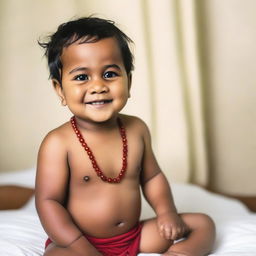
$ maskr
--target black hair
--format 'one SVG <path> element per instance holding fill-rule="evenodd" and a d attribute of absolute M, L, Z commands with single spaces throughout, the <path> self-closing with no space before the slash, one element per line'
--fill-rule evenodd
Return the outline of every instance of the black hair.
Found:
<path fill-rule="evenodd" d="M 116 38 L 117 41 L 120 48 L 124 64 L 127 74 L 130 74 L 134 67 L 133 62 L 133 56 L 129 47 L 129 43 L 133 43 L 131 39 L 117 27 L 113 21 L 90 16 L 91 17 L 87 17 L 81 18 L 64 23 L 59 26 L 56 32 L 49 36 L 47 42 L 42 42 L 38 41 L 39 45 L 45 49 L 45 56 L 47 57 L 48 65 L 50 73 L 50 78 L 58 80 L 61 85 L 61 76 L 62 64 L 60 58 L 64 47 L 67 47 L 79 40 L 81 41 L 78 43 L 91 43 L 96 42 L 101 39 L 112 37 Z"/>

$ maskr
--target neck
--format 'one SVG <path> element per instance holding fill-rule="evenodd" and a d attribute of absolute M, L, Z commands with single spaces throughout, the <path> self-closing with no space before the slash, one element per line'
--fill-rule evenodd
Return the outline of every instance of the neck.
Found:
<path fill-rule="evenodd" d="M 112 118 L 111 119 L 104 122 L 97 122 L 85 120 L 78 117 L 75 117 L 76 122 L 78 127 L 83 130 L 94 132 L 99 132 L 103 131 L 112 130 L 112 129 L 117 127 L 117 120 L 118 116 L 116 116 Z"/>

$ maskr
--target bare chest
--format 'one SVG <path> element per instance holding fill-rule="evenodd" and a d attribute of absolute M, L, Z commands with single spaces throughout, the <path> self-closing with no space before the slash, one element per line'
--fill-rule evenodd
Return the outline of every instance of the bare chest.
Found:
<path fill-rule="evenodd" d="M 123 162 L 124 152 L 123 154 L 124 147 L 121 138 L 111 138 L 102 140 L 98 139 L 93 141 L 88 141 L 87 143 L 94 157 L 92 158 L 77 139 L 73 135 L 70 139 L 70 145 L 68 153 L 68 163 L 70 170 L 70 179 L 71 183 L 82 184 L 92 184 L 99 181 L 99 176 L 97 172 L 97 166 L 98 166 L 105 176 L 111 178 L 117 178 L 123 168 L 124 160 Z M 143 150 L 144 146 L 141 138 L 131 135 L 127 137 L 127 165 L 124 179 L 138 181 L 141 169 L 141 165 L 143 154 Z M 96 166 L 94 161 L 96 161 L 97 165 Z"/>

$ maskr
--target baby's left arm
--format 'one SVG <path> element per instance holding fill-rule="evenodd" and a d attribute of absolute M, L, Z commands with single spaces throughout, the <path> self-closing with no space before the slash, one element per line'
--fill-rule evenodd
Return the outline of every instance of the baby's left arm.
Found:
<path fill-rule="evenodd" d="M 144 184 L 143 188 L 143 192 L 145 197 L 156 213 L 157 217 L 157 223 L 159 231 L 161 236 L 167 239 L 176 240 L 182 238 L 189 230 L 186 224 L 182 220 L 178 214 L 175 206 L 169 184 L 168 184 L 167 180 L 162 172 L 159 172 L 158 174 Z"/>
<path fill-rule="evenodd" d="M 189 230 L 186 224 L 182 220 L 178 214 L 175 206 L 171 191 L 170 186 L 166 178 L 162 172 L 158 164 L 153 152 L 151 144 L 151 140 L 149 130 L 145 124 L 143 133 L 144 145 L 144 150 L 142 166 L 141 181 L 142 190 L 145 197 L 156 213 L 157 217 L 157 222 L 159 231 L 161 235 L 167 239 L 175 240 L 180 238 L 184 236 Z"/>

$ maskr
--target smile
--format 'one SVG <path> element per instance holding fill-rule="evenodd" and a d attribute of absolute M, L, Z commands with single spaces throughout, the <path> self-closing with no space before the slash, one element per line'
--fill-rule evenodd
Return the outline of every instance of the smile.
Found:
<path fill-rule="evenodd" d="M 100 100 L 98 101 L 94 101 L 88 102 L 85 104 L 96 105 L 103 105 L 109 103 L 110 103 L 114 100 Z"/>

